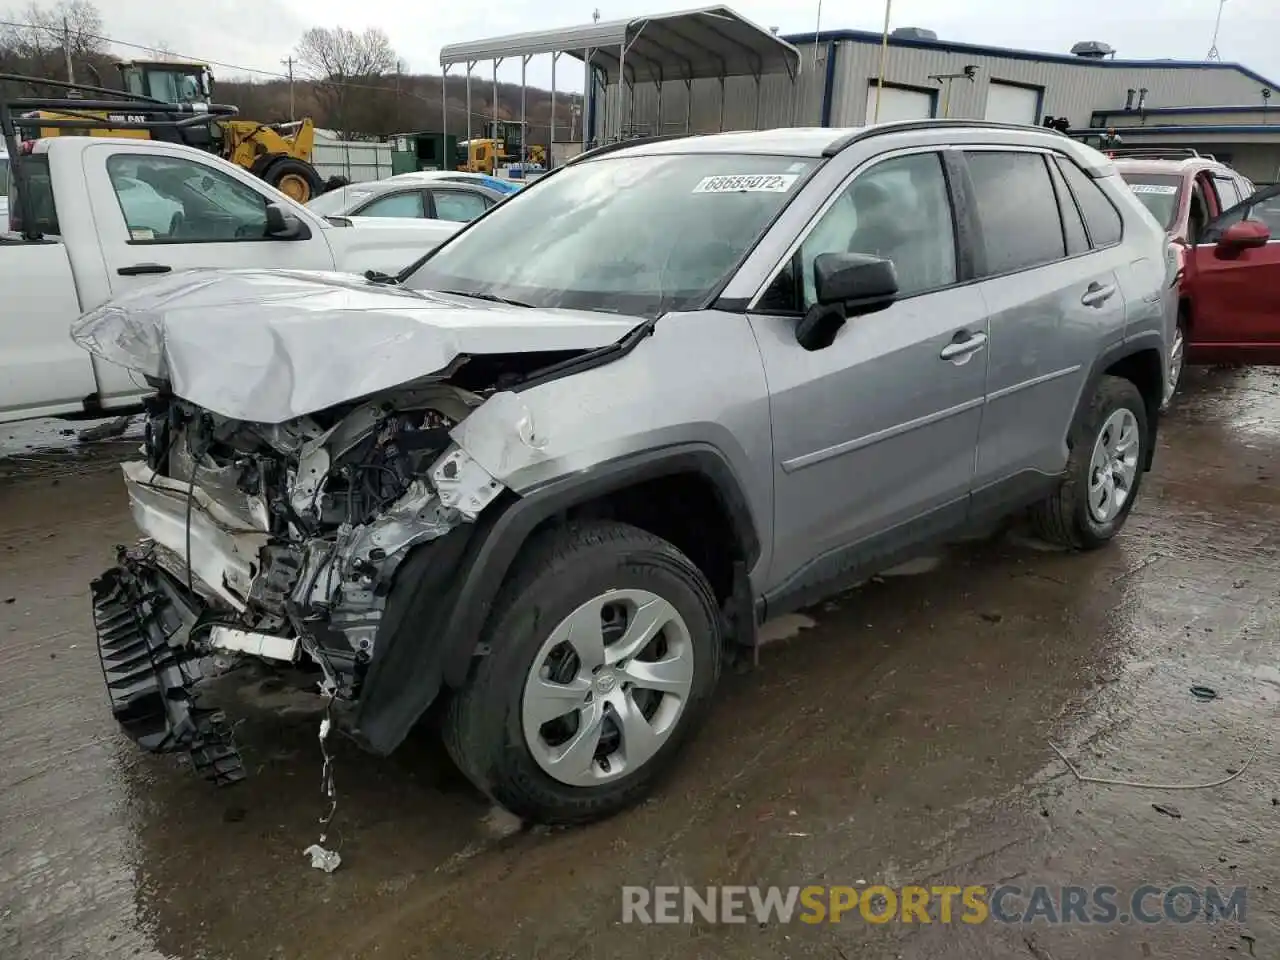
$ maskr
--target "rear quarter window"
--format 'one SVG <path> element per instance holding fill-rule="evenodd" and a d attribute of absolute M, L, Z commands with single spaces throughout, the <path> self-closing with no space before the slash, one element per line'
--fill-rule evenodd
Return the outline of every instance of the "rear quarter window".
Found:
<path fill-rule="evenodd" d="M 60 236 L 60 229 L 52 185 L 48 159 L 46 155 L 34 154 L 21 158 L 23 178 L 28 184 L 29 190 L 22 205 L 18 201 L 18 189 L 16 178 L 10 178 L 8 193 L 10 228 L 16 232 L 26 232 L 29 226 L 34 227 L 35 232 L 44 235 Z"/>
<path fill-rule="evenodd" d="M 1059 157 L 1058 166 L 1075 198 L 1094 248 L 1109 246 L 1120 242 L 1123 235 L 1122 219 L 1117 209 L 1098 184 L 1072 161 Z"/>

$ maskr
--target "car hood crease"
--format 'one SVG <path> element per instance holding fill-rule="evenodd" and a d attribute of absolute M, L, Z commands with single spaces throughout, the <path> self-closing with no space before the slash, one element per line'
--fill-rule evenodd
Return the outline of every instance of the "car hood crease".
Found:
<path fill-rule="evenodd" d="M 372 283 L 355 275 L 300 271 L 234 270 L 193 270 L 151 282 L 84 315 L 72 328 L 72 339 L 98 357 L 167 383 L 174 395 L 228 418 L 259 423 L 280 423 L 437 374 L 445 375 L 459 356 L 592 350 L 615 342 L 640 322 L 640 318 L 580 311 L 533 309 L 426 294 Z"/>

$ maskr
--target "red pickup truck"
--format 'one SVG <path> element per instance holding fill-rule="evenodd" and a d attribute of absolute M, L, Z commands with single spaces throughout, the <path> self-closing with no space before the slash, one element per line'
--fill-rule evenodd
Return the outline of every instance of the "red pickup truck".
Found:
<path fill-rule="evenodd" d="M 1258 190 L 1247 178 L 1211 157 L 1193 155 L 1178 159 L 1162 156 L 1123 154 L 1117 150 L 1114 161 L 1120 173 L 1146 207 L 1163 224 L 1178 247 L 1180 259 L 1180 307 L 1179 334 L 1171 354 L 1169 395 L 1176 385 L 1183 363 L 1201 364 L 1224 363 L 1280 364 L 1280 184 Z"/>

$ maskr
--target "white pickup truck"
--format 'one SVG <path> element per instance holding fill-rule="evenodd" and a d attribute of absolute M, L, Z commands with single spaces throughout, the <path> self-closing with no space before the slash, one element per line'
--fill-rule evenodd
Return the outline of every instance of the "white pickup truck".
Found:
<path fill-rule="evenodd" d="M 91 414 L 135 406 L 150 390 L 122 368 L 93 357 L 70 340 L 69 327 L 78 316 L 113 297 L 168 273 L 195 268 L 266 267 L 280 269 L 397 273 L 450 235 L 461 225 L 437 220 L 356 221 L 318 216 L 233 164 L 194 148 L 161 142 L 64 135 L 34 142 L 20 159 L 30 191 L 23 204 L 17 203 L 15 178 L 10 176 L 8 229 L 0 235 L 0 423 L 37 417 Z"/>

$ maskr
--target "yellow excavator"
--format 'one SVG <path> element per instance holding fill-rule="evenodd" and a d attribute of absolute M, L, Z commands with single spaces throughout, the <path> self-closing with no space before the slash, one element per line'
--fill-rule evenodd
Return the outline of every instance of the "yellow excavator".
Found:
<path fill-rule="evenodd" d="M 39 137 L 88 132 L 95 136 L 152 139 L 179 142 L 215 153 L 256 175 L 302 204 L 323 191 L 323 180 L 311 162 L 315 126 L 309 117 L 288 137 L 264 123 L 236 118 L 219 118 L 207 124 L 149 130 L 98 128 L 88 131 L 54 127 L 39 128 Z M 132 96 L 170 103 L 209 104 L 212 99 L 213 76 L 207 64 L 170 61 L 133 60 L 117 64 L 123 89 Z M 36 111 L 23 119 L 54 119 L 70 116 L 56 111 Z M 111 113 L 103 115 L 106 122 L 136 120 L 131 115 Z"/>
<path fill-rule="evenodd" d="M 468 141 L 462 141 L 458 144 L 457 169 L 461 171 L 496 175 L 496 167 L 501 164 L 516 164 L 520 162 L 518 151 L 509 151 L 505 141 L 491 138 L 481 138 Z M 546 151 L 542 145 L 533 144 L 528 147 L 526 163 L 535 166 L 546 167 Z"/>
<path fill-rule="evenodd" d="M 529 143 L 529 126 L 527 122 L 511 120 L 488 120 L 485 125 L 482 137 L 460 142 L 458 146 L 457 166 L 459 170 L 495 175 L 498 165 L 512 165 L 524 163 L 545 168 L 547 164 L 546 150 L 542 145 Z"/>

